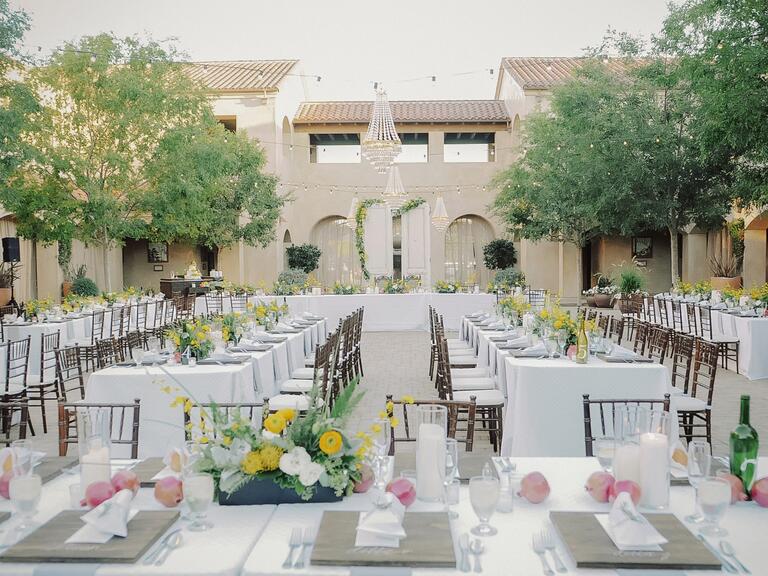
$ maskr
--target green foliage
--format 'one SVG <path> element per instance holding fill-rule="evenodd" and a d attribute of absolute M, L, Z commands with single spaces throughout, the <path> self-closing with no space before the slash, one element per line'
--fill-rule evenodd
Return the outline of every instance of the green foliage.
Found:
<path fill-rule="evenodd" d="M 278 278 L 274 285 L 273 290 L 276 295 L 292 295 L 299 294 L 304 287 L 307 280 L 307 273 L 300 269 L 290 268 L 283 271 L 278 275 Z"/>
<path fill-rule="evenodd" d="M 299 269 L 308 274 L 317 268 L 322 252 L 317 246 L 310 244 L 303 244 L 301 245 L 288 247 L 286 251 L 287 255 L 289 268 Z"/>
<path fill-rule="evenodd" d="M 503 269 L 511 267 L 517 263 L 516 252 L 514 244 L 511 240 L 505 239 L 494 239 L 483 247 L 484 261 L 486 267 L 490 269 Z"/>
<path fill-rule="evenodd" d="M 745 247 L 744 240 L 744 228 L 745 224 L 743 218 L 738 218 L 729 223 L 727 227 L 732 243 L 732 249 L 733 255 L 739 266 L 743 261 L 744 251 Z"/>
<path fill-rule="evenodd" d="M 620 271 L 619 291 L 623 294 L 631 294 L 640 292 L 644 289 L 646 282 L 645 276 L 637 268 L 627 268 Z"/>
<path fill-rule="evenodd" d="M 514 287 L 524 287 L 526 282 L 524 272 L 509 267 L 497 271 L 493 280 L 493 284 L 498 288 L 508 289 Z"/>
<path fill-rule="evenodd" d="M 367 214 L 367 209 L 371 206 L 384 203 L 381 199 L 374 198 L 363 200 L 358 207 L 355 216 L 355 241 L 361 268 L 363 278 L 366 280 L 370 279 L 370 274 L 366 267 L 367 257 L 365 250 L 364 239 L 364 224 Z"/>
<path fill-rule="evenodd" d="M 392 217 L 396 217 L 401 216 L 426 203 L 426 199 L 419 197 L 413 199 L 407 200 L 403 205 L 392 212 Z"/>
<path fill-rule="evenodd" d="M 96 284 L 92 279 L 82 276 L 84 277 L 77 277 L 73 282 L 71 292 L 76 295 L 81 296 L 98 296 L 100 293 Z"/>

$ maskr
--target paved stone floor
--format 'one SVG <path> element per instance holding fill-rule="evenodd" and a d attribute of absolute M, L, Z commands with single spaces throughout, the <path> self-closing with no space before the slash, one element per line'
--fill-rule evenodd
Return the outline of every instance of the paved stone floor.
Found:
<path fill-rule="evenodd" d="M 419 399 L 436 397 L 434 386 L 428 377 L 429 336 L 428 332 L 374 332 L 364 334 L 362 342 L 365 375 L 360 388 L 365 391 L 365 396 L 350 419 L 350 425 L 355 430 L 366 429 L 384 405 L 386 393 L 391 393 L 396 399 L 408 393 Z M 728 434 L 738 420 L 740 394 L 751 394 L 751 412 L 753 425 L 762 436 L 761 454 L 768 457 L 768 380 L 751 381 L 730 371 L 719 369 L 713 403 L 713 441 L 715 454 L 728 455 Z M 57 453 L 57 431 L 55 425 L 55 406 L 51 403 L 49 407 L 49 433 L 43 436 L 39 410 L 35 409 L 32 416 L 38 435 L 35 439 L 38 448 L 49 453 Z M 478 434 L 474 450 L 490 450 L 486 435 Z M 580 405 L 573 410 L 581 410 Z"/>

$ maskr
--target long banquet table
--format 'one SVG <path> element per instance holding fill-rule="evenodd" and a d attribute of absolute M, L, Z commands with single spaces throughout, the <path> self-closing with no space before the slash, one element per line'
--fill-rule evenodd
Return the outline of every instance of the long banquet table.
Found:
<path fill-rule="evenodd" d="M 309 565 L 304 570 L 284 569 L 281 565 L 287 554 L 290 528 L 318 527 L 323 510 L 371 510 L 371 494 L 356 494 L 338 503 L 247 506 L 209 506 L 208 519 L 215 525 L 207 532 L 183 531 L 183 544 L 160 566 L 147 566 L 140 562 L 133 564 L 40 564 L 0 563 L 0 575 L 27 576 L 129 576 L 155 574 L 164 576 L 209 575 L 277 576 L 284 574 L 306 574 L 310 576 L 342 576 L 362 574 L 407 574 L 436 576 L 462 574 L 458 569 L 351 568 Z M 541 574 L 539 559 L 531 549 L 532 534 L 551 526 L 548 513 L 553 510 L 585 511 L 605 514 L 611 505 L 596 503 L 584 490 L 584 482 L 590 473 L 601 468 L 593 458 L 514 458 L 519 475 L 538 470 L 545 475 L 551 487 L 551 494 L 543 504 L 533 505 L 519 498 L 515 499 L 513 513 L 493 513 L 491 524 L 499 530 L 497 535 L 484 538 L 483 573 L 492 576 L 514 574 L 535 576 Z M 721 523 L 729 532 L 727 540 L 734 544 L 738 556 L 757 576 L 763 561 L 761 543 L 768 524 L 768 512 L 751 501 L 729 506 Z M 61 510 L 70 508 L 69 486 L 80 481 L 78 475 L 63 475 L 44 485 L 36 522 L 46 522 Z M 451 521 L 452 534 L 458 558 L 457 538 L 478 523 L 470 503 L 468 486 L 463 485 L 460 490 L 460 502 L 455 508 L 459 517 Z M 669 510 L 680 519 L 692 512 L 695 498 L 693 488 L 686 486 L 672 486 Z M 577 569 L 561 541 L 556 539 L 558 550 L 570 574 L 589 576 L 613 574 L 610 570 Z M 134 507 L 147 510 L 166 509 L 154 500 L 151 488 L 141 488 L 134 502 Z M 438 511 L 443 505 L 424 503 L 417 500 L 408 512 Z M 759 460 L 759 476 L 768 474 L 768 457 Z M 0 499 L 0 511 L 11 511 L 11 505 L 8 500 Z M 180 519 L 168 532 L 187 525 Z M 692 576 L 701 572 L 675 572 Z"/>
<path fill-rule="evenodd" d="M 462 316 L 479 310 L 491 308 L 496 301 L 496 296 L 492 294 L 469 294 L 410 293 L 404 294 L 307 295 L 289 296 L 252 296 L 254 300 L 270 301 L 274 299 L 288 304 L 292 315 L 299 315 L 308 312 L 328 318 L 329 327 L 335 328 L 339 320 L 361 307 L 365 308 L 363 328 L 366 331 L 396 331 L 429 330 L 428 306 L 432 305 L 444 318 L 446 330 L 458 330 Z M 195 303 L 195 312 L 201 314 L 205 312 L 205 296 L 198 296 Z M 231 307 L 225 297 L 224 302 L 225 312 Z"/>

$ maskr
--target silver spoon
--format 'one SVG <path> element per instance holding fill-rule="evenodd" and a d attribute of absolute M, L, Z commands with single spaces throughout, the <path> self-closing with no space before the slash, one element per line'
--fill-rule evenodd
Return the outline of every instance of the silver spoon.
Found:
<path fill-rule="evenodd" d="M 160 554 L 155 562 L 155 565 L 162 565 L 168 557 L 173 550 L 181 546 L 183 542 L 183 533 L 179 530 L 173 537 L 169 539 L 164 550 Z"/>
<path fill-rule="evenodd" d="M 481 573 L 482 569 L 480 557 L 484 551 L 484 546 L 483 542 L 479 539 L 475 539 L 471 541 L 470 550 L 475 557 L 474 566 L 473 572 L 477 573 Z"/>
<path fill-rule="evenodd" d="M 460 536 L 459 543 L 461 551 L 460 570 L 463 572 L 469 572 L 470 570 L 469 560 L 468 557 L 470 544 L 469 541 L 469 536 L 466 532 Z"/>
<path fill-rule="evenodd" d="M 735 551 L 732 545 L 727 541 L 721 539 L 719 546 L 722 552 L 727 556 L 733 560 L 743 572 L 747 574 L 751 574 L 751 572 L 736 556 Z"/>

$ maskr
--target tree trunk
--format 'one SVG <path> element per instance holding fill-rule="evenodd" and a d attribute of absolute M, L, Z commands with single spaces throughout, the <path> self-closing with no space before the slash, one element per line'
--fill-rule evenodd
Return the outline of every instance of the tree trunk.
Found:
<path fill-rule="evenodd" d="M 583 251 L 582 247 L 576 244 L 577 250 L 576 261 L 577 287 L 576 304 L 578 308 L 581 304 L 582 289 L 583 275 Z"/>
<path fill-rule="evenodd" d="M 669 226 L 668 228 L 670 236 L 670 247 L 671 269 L 671 282 L 670 287 L 679 278 L 678 259 L 678 228 L 675 226 Z"/>
<path fill-rule="evenodd" d="M 110 260 L 111 242 L 107 235 L 105 230 L 102 243 L 103 253 L 103 259 L 105 290 L 107 292 L 112 292 L 111 279 Z"/>

